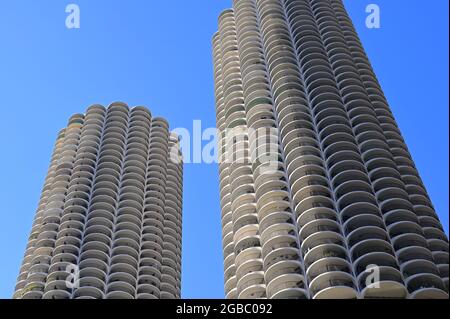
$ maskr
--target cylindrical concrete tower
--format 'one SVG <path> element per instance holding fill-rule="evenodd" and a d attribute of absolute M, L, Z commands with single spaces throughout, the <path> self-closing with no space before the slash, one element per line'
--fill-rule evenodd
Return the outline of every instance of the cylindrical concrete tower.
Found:
<path fill-rule="evenodd" d="M 183 167 L 178 137 L 170 133 L 167 121 L 161 118 L 152 118 L 151 113 L 144 107 L 129 108 L 125 103 L 113 103 L 108 108 L 98 105 L 90 106 L 85 114 L 77 114 L 71 117 L 67 127 L 59 133 L 17 283 L 14 298 L 32 299 L 89 298 L 180 298 L 181 272 L 182 185 L 183 177 Z"/>
<path fill-rule="evenodd" d="M 221 132 L 220 194 L 222 211 L 225 288 L 227 298 L 448 298 L 448 239 L 421 180 L 362 46 L 341 0 L 233 0 L 233 9 L 224 11 L 219 18 L 219 31 L 213 39 L 217 125 Z M 270 172 L 262 169 L 264 162 L 259 159 L 257 151 L 270 145 L 275 165 Z M 264 128 L 268 133 L 263 138 L 253 132 Z M 227 139 L 229 129 L 235 131 Z M 239 148 L 241 156 L 235 156 Z"/>

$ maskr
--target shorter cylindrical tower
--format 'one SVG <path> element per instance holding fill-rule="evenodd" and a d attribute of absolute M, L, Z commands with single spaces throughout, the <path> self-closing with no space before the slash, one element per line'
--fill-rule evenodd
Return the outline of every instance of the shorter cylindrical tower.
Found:
<path fill-rule="evenodd" d="M 83 114 L 77 114 L 71 117 L 67 127 L 59 133 L 18 279 L 13 299 L 165 299 L 180 298 L 181 284 L 181 246 L 183 165 L 179 139 L 174 133 L 170 133 L 168 122 L 161 118 L 154 118 L 146 107 L 129 108 L 125 103 L 116 102 L 106 108 L 100 105 L 93 105 Z"/>

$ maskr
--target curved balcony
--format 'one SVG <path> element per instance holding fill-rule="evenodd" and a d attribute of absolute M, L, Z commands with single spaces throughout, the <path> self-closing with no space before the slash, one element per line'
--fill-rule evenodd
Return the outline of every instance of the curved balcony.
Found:
<path fill-rule="evenodd" d="M 335 209 L 334 204 L 332 200 L 328 197 L 322 196 L 313 196 L 305 199 L 300 202 L 295 208 L 295 210 L 300 217 L 304 212 L 305 212 L 311 209 L 322 208 L 333 210 Z"/>
<path fill-rule="evenodd" d="M 407 192 L 401 189 L 394 187 L 389 187 L 391 188 L 386 188 L 379 191 L 378 191 L 376 195 L 379 202 L 380 202 L 381 206 L 383 206 L 383 203 L 387 201 L 391 201 L 395 199 L 401 199 L 407 201 L 409 200 L 409 196 Z"/>
<path fill-rule="evenodd" d="M 363 202 L 358 202 L 349 205 L 341 211 L 342 220 L 344 224 L 344 228 L 347 234 L 352 232 L 360 227 L 369 226 L 376 226 L 384 229 L 384 223 L 380 216 L 382 216 L 378 208 L 375 204 L 371 203 Z"/>
<path fill-rule="evenodd" d="M 432 252 L 433 259 L 437 265 L 448 265 L 449 263 L 449 253 L 445 252 L 441 252 L 437 251 L 439 252 Z"/>
<path fill-rule="evenodd" d="M 90 267 L 85 267 L 82 269 L 80 269 L 79 276 L 81 278 L 86 278 L 87 284 L 88 287 L 93 279 L 97 279 L 98 284 L 100 282 L 104 284 L 106 281 L 107 276 L 105 271 L 96 268 Z M 95 286 L 98 288 L 102 290 L 103 291 L 104 290 L 104 286 Z"/>
<path fill-rule="evenodd" d="M 74 264 L 78 263 L 77 262 L 77 256 L 67 252 L 63 253 L 62 253 L 53 256 L 51 261 L 52 263 L 61 262 L 66 262 Z"/>
<path fill-rule="evenodd" d="M 232 278 L 232 277 L 236 277 L 237 278 L 236 266 L 234 263 L 234 254 L 231 254 L 224 258 L 231 260 L 231 264 L 229 261 L 229 264 L 225 267 L 223 268 L 225 269 L 224 276 L 224 281 L 226 282 Z M 247 269 L 241 269 L 241 272 L 243 272 L 247 271 Z M 246 263 L 250 265 L 252 261 L 250 261 Z M 249 273 L 250 271 L 252 269 L 249 269 Z"/>
<path fill-rule="evenodd" d="M 440 229 L 439 229 L 432 227 L 427 227 L 423 229 L 423 230 L 425 237 L 428 240 L 435 239 L 443 241 L 448 243 L 447 235 Z"/>
<path fill-rule="evenodd" d="M 114 282 L 121 283 L 126 283 L 133 287 L 136 285 L 136 277 L 133 276 L 128 273 L 124 272 L 113 272 L 109 275 L 108 279 L 108 283 L 116 283 Z"/>
<path fill-rule="evenodd" d="M 128 229 L 138 233 L 140 234 L 141 227 L 142 221 L 137 217 L 133 214 L 129 214 L 127 210 L 122 210 L 117 215 L 117 221 L 116 219 L 117 226 L 119 226 L 124 229 Z"/>
<path fill-rule="evenodd" d="M 303 146 L 296 148 L 289 153 L 286 153 L 285 157 L 285 161 L 289 169 L 289 180 L 297 180 L 304 176 L 316 175 L 326 178 L 326 175 L 321 165 L 313 164 L 307 164 L 307 165 L 300 163 L 299 167 L 294 166 L 294 161 L 300 157 L 309 157 L 320 158 L 321 154 L 319 150 L 314 147 L 310 146 Z M 297 173 L 296 170 L 300 170 Z"/>
<path fill-rule="evenodd" d="M 77 299 L 104 299 L 105 297 L 104 291 L 92 286 L 85 286 L 83 287 L 78 288 L 72 293 L 72 298 Z"/>
<path fill-rule="evenodd" d="M 64 245 L 65 244 L 61 245 L 55 246 L 55 249 L 53 251 L 53 255 L 63 254 L 64 253 L 68 253 L 78 256 L 79 254 L 80 249 L 76 246 L 68 244 Z"/>
<path fill-rule="evenodd" d="M 248 248 L 239 253 L 235 258 L 235 264 L 238 270 L 245 262 L 252 260 L 258 260 L 262 261 L 261 256 L 262 250 L 260 246 L 261 245 L 256 245 L 256 246 Z M 231 257 L 226 257 L 226 261 L 229 258 L 234 258 L 230 256 Z M 231 263 L 231 259 L 229 262 Z"/>
<path fill-rule="evenodd" d="M 359 151 L 355 143 L 344 141 L 340 141 L 342 142 L 336 142 L 333 144 L 327 147 L 324 151 L 326 158 L 329 158 L 335 154 L 342 151 L 352 152 L 359 153 Z M 321 122 L 330 122 L 329 125 L 334 124 L 338 124 L 345 125 L 346 121 L 343 117 L 341 120 L 335 119 L 327 119 Z M 320 124 L 326 125 L 326 123 L 322 123 Z"/>
<path fill-rule="evenodd" d="M 93 232 L 86 234 L 86 231 L 85 234 L 83 241 L 85 243 L 99 243 L 104 245 L 109 246 L 111 242 L 111 240 L 109 236 L 102 233 L 97 233 Z M 78 241 L 74 241 L 73 243 L 75 246 L 77 242 L 80 242 L 80 240 L 76 240 Z M 64 239 L 67 240 L 67 238 Z"/>
<path fill-rule="evenodd" d="M 402 275 L 397 269 L 386 266 L 382 266 L 377 269 L 379 277 L 371 279 L 368 275 L 376 275 L 371 271 L 363 272 L 358 277 L 358 281 L 362 290 L 361 293 L 362 298 L 367 299 L 404 299 L 408 297 L 408 291 L 403 283 Z M 379 279 L 376 282 L 372 279 Z"/>
<path fill-rule="evenodd" d="M 362 181 L 368 183 L 369 183 L 366 173 L 362 172 L 363 171 L 352 169 L 348 169 L 350 170 L 343 171 L 336 175 L 332 180 L 332 184 L 335 189 L 338 189 L 339 186 L 347 182 L 352 181 Z"/>
<path fill-rule="evenodd" d="M 133 295 L 127 292 L 121 291 L 111 291 L 107 293 L 106 298 L 107 299 L 113 299 L 117 300 L 128 299 L 135 299 Z M 110 288 L 113 289 L 115 288 Z"/>
<path fill-rule="evenodd" d="M 93 227 L 91 228 L 100 227 L 107 229 L 110 231 L 114 230 L 113 216 L 107 212 L 103 211 L 98 211 L 98 210 L 94 212 L 89 214 L 85 226 L 86 228 Z M 106 231 L 102 233 L 106 233 L 109 237 L 109 232 L 105 230 Z"/>
<path fill-rule="evenodd" d="M 243 206 L 242 208 L 240 207 L 238 211 L 233 212 L 232 220 L 231 220 L 225 225 L 223 225 L 224 230 L 230 222 L 232 226 L 232 231 L 235 233 L 244 226 L 254 224 L 258 224 L 257 216 L 256 211 L 256 205 L 250 205 L 246 210 Z"/>
<path fill-rule="evenodd" d="M 438 299 L 447 300 L 449 299 L 449 295 L 445 292 L 443 290 L 432 287 L 424 287 L 418 290 L 417 290 L 411 294 L 410 294 L 409 298 L 412 299 Z"/>
<path fill-rule="evenodd" d="M 395 188 L 400 188 L 404 187 L 404 183 L 402 181 L 392 177 L 383 177 L 373 182 L 373 187 L 375 191 L 377 193 L 384 189 Z M 376 161 L 379 159 L 375 159 L 371 161 Z"/>
<path fill-rule="evenodd" d="M 270 226 L 266 228 L 262 231 L 260 231 L 261 237 L 261 241 L 265 243 L 266 243 L 275 238 L 282 236 L 294 237 L 294 240 L 297 235 L 298 230 L 297 229 L 292 223 L 288 223 L 284 222 L 282 223 L 274 223 Z"/>
<path fill-rule="evenodd" d="M 348 181 L 342 184 L 334 190 L 337 198 L 342 198 L 347 195 L 353 193 L 360 191 L 366 192 L 367 193 L 372 194 L 372 190 L 370 185 L 365 181 L 359 181 L 361 180 L 356 181 Z"/>
<path fill-rule="evenodd" d="M 235 244 L 234 252 L 237 257 L 239 254 L 247 249 L 260 246 L 260 239 L 257 231 L 256 230 L 256 234 L 254 230 L 254 235 L 248 236 L 244 238 L 239 242 Z"/>
<path fill-rule="evenodd" d="M 393 246 L 396 251 L 412 246 L 416 246 L 426 248 L 428 248 L 427 242 L 425 238 L 419 235 L 412 233 L 408 233 L 406 234 L 397 236 L 392 240 L 392 244 Z"/>
<path fill-rule="evenodd" d="M 71 293 L 64 290 L 58 290 L 54 289 L 56 290 L 51 290 L 47 292 L 42 295 L 42 299 L 70 299 L 71 297 Z"/>
<path fill-rule="evenodd" d="M 121 238 L 123 237 L 130 238 L 134 239 L 138 241 L 141 234 L 141 225 L 136 223 L 127 221 L 126 219 L 126 215 L 120 215 L 120 221 L 117 217 L 115 228 L 115 234 L 116 238 Z M 134 221 L 133 218 L 135 216 L 131 216 L 130 220 Z"/>
<path fill-rule="evenodd" d="M 434 252 L 436 251 L 445 252 L 449 253 L 449 246 L 448 241 L 439 239 L 429 239 L 428 242 L 429 249 Z"/>
<path fill-rule="evenodd" d="M 237 296 L 237 288 L 234 288 L 228 292 L 225 297 L 225 298 L 229 300 L 231 299 L 235 299 L 239 298 Z"/>
<path fill-rule="evenodd" d="M 105 281 L 96 277 L 89 277 L 83 276 L 82 278 L 80 274 L 79 286 L 80 288 L 75 289 L 73 294 L 75 295 L 76 294 L 78 289 L 83 288 L 83 293 L 79 292 L 78 293 L 79 296 L 86 295 L 99 299 L 101 299 L 104 297 L 103 292 L 105 288 Z M 95 271 L 90 271 L 90 273 L 95 275 Z M 83 274 L 87 274 L 86 270 Z"/>
<path fill-rule="evenodd" d="M 255 195 L 252 191 L 252 193 L 247 193 L 240 196 L 233 202 L 232 201 L 231 209 L 233 212 L 237 210 L 244 205 L 253 204 L 255 203 Z"/>
<path fill-rule="evenodd" d="M 113 247 L 111 254 L 111 263 L 126 263 L 133 266 L 133 267 L 137 268 L 138 264 L 139 254 L 137 250 L 131 247 L 127 246 L 118 246 L 114 248 Z"/>
<path fill-rule="evenodd" d="M 94 259 L 102 262 L 106 264 L 108 264 L 110 259 L 108 254 L 102 251 L 98 250 L 87 250 L 83 252 L 82 252 L 79 258 L 80 263 L 81 262 L 85 260 Z"/>
<path fill-rule="evenodd" d="M 434 210 L 431 206 L 432 206 L 431 202 L 429 202 L 425 204 L 421 204 L 423 203 L 417 204 L 413 203 L 414 205 L 414 212 L 420 217 L 431 217 L 437 220 L 439 220 L 439 218 Z M 415 195 L 410 195 L 410 197 L 413 197 Z M 438 228 L 442 229 L 442 227 L 438 227 Z M 429 201 L 428 197 L 427 200 L 428 201 Z"/>
<path fill-rule="evenodd" d="M 328 272 L 317 276 L 314 280 L 310 282 L 310 289 L 313 299 L 356 299 L 359 297 L 353 277 L 349 274 L 345 272 Z"/>
<path fill-rule="evenodd" d="M 314 182 L 318 184 L 318 185 L 322 185 L 327 186 L 328 184 L 325 171 L 323 167 L 318 165 L 312 164 L 312 165 L 308 164 L 302 165 L 296 168 L 292 167 L 293 171 L 289 175 L 289 181 L 295 181 L 293 184 L 293 188 L 295 185 L 295 189 L 301 190 L 305 187 L 309 186 Z M 290 170 L 292 166 L 288 166 Z"/>
<path fill-rule="evenodd" d="M 158 299 L 160 296 L 161 292 L 159 288 L 158 287 L 160 284 L 156 282 L 153 282 L 153 280 L 148 281 L 147 279 L 143 279 L 139 281 L 137 289 L 137 299 Z"/>
<path fill-rule="evenodd" d="M 302 149 L 305 150 L 311 149 L 312 150 L 318 150 L 321 148 L 320 147 L 315 139 L 310 137 L 305 137 L 297 138 L 299 137 L 295 137 L 290 140 L 289 141 L 286 137 L 282 140 L 285 144 L 284 145 L 284 150 L 285 154 L 290 154 L 294 152 Z M 309 128 L 310 123 L 306 123 L 302 125 L 302 127 L 306 126 Z M 294 158 L 290 157 L 291 161 L 289 161 L 289 164 L 293 163 Z M 318 161 L 319 166 L 323 166 L 322 165 L 321 161 Z M 301 123 L 297 123 L 298 125 Z"/>
<path fill-rule="evenodd" d="M 278 228 L 276 224 L 274 229 L 280 228 L 285 230 L 276 231 L 270 235 L 275 237 L 268 237 L 266 241 L 262 241 L 262 254 L 267 257 L 270 253 L 270 252 L 274 251 L 278 249 L 287 248 L 293 248 L 299 250 L 299 244 L 297 236 L 295 236 L 296 232 L 293 230 L 286 232 L 286 225 L 288 230 L 294 226 L 287 224 L 281 224 Z M 266 230 L 266 234 L 268 234 Z"/>
<path fill-rule="evenodd" d="M 338 205 L 340 211 L 344 210 L 347 207 L 354 204 L 355 203 L 362 202 L 371 204 L 376 205 L 377 203 L 375 197 L 370 193 L 369 193 L 362 191 L 354 191 L 356 192 L 349 193 L 345 195 L 338 199 L 337 203 L 337 207 Z"/>
<path fill-rule="evenodd" d="M 401 265 L 402 270 L 407 284 L 409 283 L 411 279 L 415 278 L 416 275 L 425 274 L 431 274 L 437 276 L 441 276 L 438 267 L 431 261 L 421 259 L 417 259 L 406 262 Z"/>
<path fill-rule="evenodd" d="M 283 104 L 286 104 L 282 110 L 280 110 L 278 114 L 279 122 L 280 133 L 282 145 L 287 145 L 293 141 L 303 138 L 308 140 L 315 139 L 316 135 L 312 123 L 311 117 L 308 109 L 301 105 L 289 104 L 287 103 L 295 103 L 294 97 L 289 97 L 283 101 Z M 301 114 L 301 117 L 297 117 L 294 121 L 293 114 Z"/>
<path fill-rule="evenodd" d="M 45 284 L 42 282 L 27 282 L 27 283 L 24 287 L 21 292 L 21 298 L 24 299 L 42 299 Z"/>
<path fill-rule="evenodd" d="M 439 264 L 438 267 L 439 273 L 441 277 L 446 285 L 447 290 L 448 290 L 448 286 L 449 270 L 449 264 Z"/>
<path fill-rule="evenodd" d="M 332 209 L 327 208 L 323 207 L 318 207 L 320 208 L 313 208 L 308 210 L 304 212 L 300 215 L 299 216 L 297 220 L 297 224 L 301 229 L 308 224 L 313 221 L 323 219 L 328 219 L 337 222 L 339 219 L 337 213 Z"/>
<path fill-rule="evenodd" d="M 349 247 L 352 247 L 363 241 L 374 239 L 382 240 L 390 243 L 390 239 L 386 231 L 382 228 L 378 226 L 361 226 L 355 230 L 350 233 L 347 237 Z M 368 216 L 373 216 L 372 214 Z"/>
<path fill-rule="evenodd" d="M 291 188 L 291 193 L 296 204 L 300 202 L 307 197 L 312 196 L 322 195 L 328 197 L 330 196 L 330 192 L 328 182 L 324 175 L 324 171 L 320 171 L 320 175 L 318 175 L 319 171 L 313 171 L 306 170 L 307 166 L 306 165 L 304 169 L 294 172 L 295 173 L 305 174 L 301 177 L 295 179 L 295 176 L 291 175 L 291 181 L 293 181 Z M 303 163 L 307 163 L 306 161 Z"/>
<path fill-rule="evenodd" d="M 385 221 L 386 226 L 390 227 L 391 225 L 396 224 L 402 222 L 409 222 L 415 224 L 419 223 L 418 222 L 418 218 L 416 214 L 409 210 L 395 210 L 384 214 L 384 216 L 383 217 Z"/>
<path fill-rule="evenodd" d="M 107 293 L 106 298 L 109 299 L 135 299 L 135 288 L 129 284 L 125 282 L 110 282 L 107 287 Z"/>
<path fill-rule="evenodd" d="M 324 138 L 322 141 L 322 147 L 327 151 L 331 152 L 333 149 L 333 145 L 337 143 L 347 142 L 350 143 L 354 143 L 356 144 L 355 138 L 350 134 L 346 132 L 339 132 L 331 134 L 327 136 L 322 131 L 321 134 Z M 335 175 L 338 172 L 343 170 L 343 168 L 338 167 L 334 167 L 340 164 L 344 164 L 345 162 L 346 161 L 335 164 L 336 165 L 331 168 L 330 169 L 331 175 Z M 348 162 L 354 162 L 355 168 L 360 166 L 358 165 L 362 165 L 360 161 L 352 161 L 354 160 Z M 338 152 L 334 150 L 333 153 Z M 327 110 L 320 112 L 322 113 L 326 111 Z"/>
<path fill-rule="evenodd" d="M 400 264 L 401 265 L 406 262 L 417 259 L 421 259 L 433 262 L 433 256 L 431 252 L 427 248 L 415 246 L 409 246 L 396 251 L 397 258 Z"/>
<path fill-rule="evenodd" d="M 395 257 L 393 249 L 389 242 L 383 239 L 367 239 L 362 241 L 361 241 L 353 246 L 350 250 L 350 254 L 353 260 L 357 260 L 358 258 L 362 257 L 367 254 L 374 253 L 383 253 L 388 254 Z"/>
<path fill-rule="evenodd" d="M 310 180 L 310 184 L 312 184 L 313 185 L 306 186 L 301 189 L 295 193 L 293 193 L 293 199 L 294 205 L 296 205 L 300 203 L 305 199 L 309 197 L 320 196 L 331 198 L 331 193 L 328 187 L 328 185 L 319 185 L 314 181 Z"/>
<path fill-rule="evenodd" d="M 85 269 L 86 273 L 88 270 L 92 272 L 93 270 L 91 269 L 96 269 L 104 273 L 104 274 L 108 273 L 108 268 L 109 270 L 108 264 L 100 260 L 91 258 L 92 259 L 87 259 L 80 261 L 78 265 L 80 270 L 80 272 Z M 62 270 L 66 270 L 67 264 L 64 264 L 64 267 L 58 267 Z"/>
<path fill-rule="evenodd" d="M 297 273 L 287 273 L 277 277 L 270 281 L 267 285 L 267 297 L 271 299 L 306 299 L 308 295 L 306 286 L 304 280 L 303 276 Z"/>
<path fill-rule="evenodd" d="M 247 197 L 249 197 L 245 195 L 250 194 L 254 194 L 255 192 L 252 184 L 244 184 L 232 190 L 231 195 L 231 200 L 233 204 L 233 205 L 237 205 L 241 204 L 243 200 Z"/>
<path fill-rule="evenodd" d="M 236 290 L 236 295 L 237 293 L 237 280 L 236 276 L 231 276 L 225 283 L 225 294 L 228 295 L 232 290 Z"/>
<path fill-rule="evenodd" d="M 239 280 L 237 287 L 238 287 L 237 292 L 239 299 L 252 299 L 261 298 L 266 295 L 266 287 L 264 281 L 264 272 L 254 272 L 246 275 Z"/>
<path fill-rule="evenodd" d="M 380 203 L 381 209 L 383 214 L 384 214 L 391 211 L 399 209 L 409 210 L 413 210 L 412 204 L 407 200 L 399 198 L 391 198 L 393 199 L 388 199 Z"/>
<path fill-rule="evenodd" d="M 297 168 L 304 167 L 314 168 L 325 167 L 321 158 L 314 154 L 308 154 L 304 153 L 302 156 L 298 157 L 290 156 L 289 159 L 285 161 L 287 170 L 289 177 Z M 295 192 L 305 186 L 308 186 L 308 183 L 298 185 Z M 328 186 L 327 179 L 321 183 L 317 185 Z M 292 152 L 288 154 L 294 154 L 301 149 L 297 148 Z M 302 148 L 305 147 L 302 142 Z M 308 175 L 304 173 L 300 175 Z M 296 180 L 292 182 L 296 183 Z M 304 172 L 304 170 L 299 172 Z"/>
<path fill-rule="evenodd" d="M 345 241 L 342 235 L 335 231 L 320 231 L 310 235 L 302 241 L 301 248 L 304 255 L 312 249 L 318 246 L 326 244 L 335 244 L 341 246 L 345 246 Z"/>
<path fill-rule="evenodd" d="M 445 290 L 445 286 L 442 281 L 440 277 L 432 274 L 418 274 L 411 277 L 407 280 L 407 286 L 410 293 L 410 299 L 448 299 L 449 297 Z"/>
<path fill-rule="evenodd" d="M 394 224 L 389 225 L 387 228 L 391 238 L 393 239 L 398 236 L 408 233 L 416 234 L 422 236 L 423 236 L 423 232 L 421 228 L 417 223 L 406 221 L 401 221 Z"/>
<path fill-rule="evenodd" d="M 257 206 L 259 208 L 258 212 L 258 216 L 259 220 L 263 220 L 269 215 L 276 212 L 288 212 L 288 213 L 292 212 L 291 206 L 289 202 L 284 200 L 282 201 L 273 201 L 268 203 L 261 207 Z"/>
<path fill-rule="evenodd" d="M 147 234 L 149 235 L 145 235 L 145 238 L 141 246 L 141 250 L 140 251 L 141 255 L 141 259 L 144 256 L 150 258 L 155 258 L 159 260 L 157 256 L 161 255 L 162 249 L 161 238 L 158 237 L 152 234 Z"/>
<path fill-rule="evenodd" d="M 326 258 L 340 258 L 344 260 L 348 260 L 348 256 L 345 248 L 339 245 L 333 244 L 325 244 L 316 247 L 307 252 L 304 257 L 305 268 L 308 269 L 312 264 L 321 259 Z"/>
<path fill-rule="evenodd" d="M 54 280 L 50 282 L 47 282 L 44 291 L 43 299 L 68 299 L 71 297 L 72 289 L 68 287 L 68 283 L 65 277 L 64 280 Z M 73 284 L 73 279 L 72 282 Z"/>
<path fill-rule="evenodd" d="M 352 272 L 352 268 L 351 264 L 347 260 L 337 257 L 330 257 L 324 258 L 318 260 L 311 264 L 306 273 L 306 277 L 307 277 L 310 283 L 316 278 L 321 275 L 330 272 L 343 272 L 351 274 Z"/>
<path fill-rule="evenodd" d="M 47 278 L 47 271 L 45 271 L 45 269 L 38 270 L 35 268 L 34 270 L 29 272 L 28 275 L 21 285 L 22 287 L 23 288 L 27 282 L 30 283 L 30 282 L 35 283 L 45 283 Z"/>
<path fill-rule="evenodd" d="M 338 234 L 342 233 L 340 224 L 336 221 L 329 219 L 317 219 L 310 222 L 303 226 L 300 230 L 299 236 L 302 241 L 305 241 L 307 238 L 316 233 L 327 232 L 334 232 Z"/>

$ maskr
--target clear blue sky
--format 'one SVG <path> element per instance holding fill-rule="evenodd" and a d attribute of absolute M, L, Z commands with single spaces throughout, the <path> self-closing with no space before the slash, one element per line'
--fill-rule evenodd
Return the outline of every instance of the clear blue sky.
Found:
<path fill-rule="evenodd" d="M 0 201 L 0 298 L 9 298 L 12 294 L 57 132 L 72 114 L 80 112 L 93 103 L 107 104 L 120 99 L 132 105 L 147 105 L 153 114 L 166 117 L 173 127 L 192 128 L 192 119 L 201 119 L 203 127 L 214 127 L 215 121 L 211 49 L 211 37 L 215 31 L 219 12 L 230 6 L 231 0 L 183 0 L 161 1 L 137 0 L 0 0 L 0 89 L 2 120 L 0 127 L 1 166 Z M 345 0 L 346 4 L 357 28 L 435 206 L 448 233 L 448 165 L 448 1 L 390 0 Z M 185 166 L 183 257 L 183 298 L 223 298 L 223 275 L 217 165 L 192 165 Z M 365 29 L 365 6 L 376 2 L 382 10 L 381 30 Z M 65 6 L 70 3 L 78 3 L 81 9 L 81 30 L 68 30 L 65 26 Z"/>

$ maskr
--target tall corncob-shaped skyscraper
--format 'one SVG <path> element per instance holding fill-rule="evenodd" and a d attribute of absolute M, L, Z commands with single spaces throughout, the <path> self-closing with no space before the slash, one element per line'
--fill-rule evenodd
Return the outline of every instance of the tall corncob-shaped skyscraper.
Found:
<path fill-rule="evenodd" d="M 14 298 L 34 299 L 87 298 L 179 298 L 181 277 L 182 178 L 183 170 L 178 138 L 170 133 L 167 121 L 161 118 L 153 118 L 145 107 L 130 108 L 122 103 L 114 103 L 107 108 L 99 105 L 90 106 L 85 114 L 77 114 L 71 117 L 67 127 L 60 132 L 56 144 L 18 279 Z"/>
<path fill-rule="evenodd" d="M 238 130 L 233 139 L 221 136 L 222 156 L 234 159 L 220 162 L 220 181 L 226 297 L 232 298 L 448 298 L 448 240 L 358 37 L 341 0 L 233 0 L 233 9 L 223 12 L 219 19 L 219 31 L 213 39 L 217 123 L 221 133 L 229 129 Z M 253 161 L 261 147 L 275 148 L 276 170 L 263 172 L 263 161 Z M 264 128 L 269 132 L 264 139 L 250 130 Z"/>

